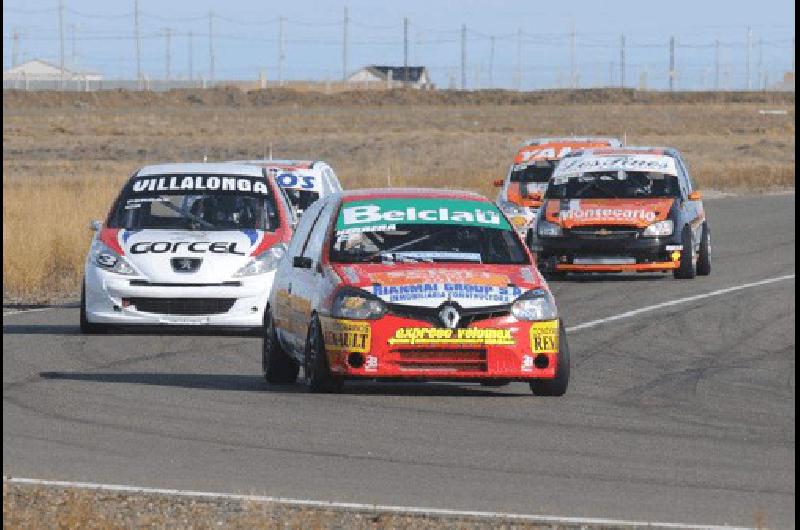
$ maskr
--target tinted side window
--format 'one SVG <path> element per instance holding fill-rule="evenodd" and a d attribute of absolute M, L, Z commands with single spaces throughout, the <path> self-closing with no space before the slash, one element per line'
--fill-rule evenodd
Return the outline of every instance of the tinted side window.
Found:
<path fill-rule="evenodd" d="M 330 223 L 331 216 L 337 201 L 329 200 L 326 204 L 313 229 L 303 251 L 302 255 L 311 258 L 316 262 L 320 261 L 324 241 L 327 234 Z"/>

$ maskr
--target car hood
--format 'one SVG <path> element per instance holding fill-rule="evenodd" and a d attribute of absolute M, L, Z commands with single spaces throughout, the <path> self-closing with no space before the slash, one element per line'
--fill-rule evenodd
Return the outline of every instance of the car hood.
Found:
<path fill-rule="evenodd" d="M 632 226 L 643 228 L 657 221 L 666 219 L 674 202 L 673 198 L 656 198 L 644 199 L 547 199 L 545 209 L 545 219 L 550 222 L 559 224 L 565 228 L 599 225 L 609 225 Z"/>
<path fill-rule="evenodd" d="M 148 281 L 171 283 L 220 283 L 228 280 L 254 256 L 278 243 L 280 239 L 278 234 L 256 230 L 204 231 L 164 230 L 124 230 L 104 229 L 100 236 L 101 240 L 122 254 Z M 186 271 L 187 258 L 189 266 Z M 115 249 L 114 242 L 118 245 Z"/>
<path fill-rule="evenodd" d="M 442 264 L 420 263 L 410 264 L 394 263 L 390 264 L 361 264 L 333 265 L 334 270 L 346 284 L 363 289 L 392 304 L 420 307 L 437 307 L 447 300 L 452 301 L 465 308 L 487 307 L 509 304 L 527 290 L 547 286 L 534 265 L 518 265 Z"/>

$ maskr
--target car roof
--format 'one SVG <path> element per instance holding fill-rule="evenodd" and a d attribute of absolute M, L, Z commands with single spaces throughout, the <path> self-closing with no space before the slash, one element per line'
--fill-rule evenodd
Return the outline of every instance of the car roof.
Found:
<path fill-rule="evenodd" d="M 615 155 L 638 154 L 667 155 L 671 156 L 674 149 L 661 147 L 639 146 L 628 146 L 620 148 L 588 148 L 574 151 L 578 155 L 580 155 L 589 153 L 597 155 Z"/>
<path fill-rule="evenodd" d="M 343 191 L 336 194 L 340 196 L 344 202 L 348 202 L 360 200 L 391 198 L 426 198 L 449 199 L 460 199 L 477 201 L 482 202 L 490 202 L 487 198 L 477 193 L 469 191 L 444 189 L 424 188 L 373 188 L 369 189 L 360 189 Z"/>
<path fill-rule="evenodd" d="M 178 174 L 200 174 L 233 175 L 259 177 L 263 177 L 263 170 L 259 167 L 252 165 L 224 163 L 168 163 L 164 164 L 149 165 L 141 168 L 136 172 L 136 177 L 151 176 L 156 176 Z"/>
<path fill-rule="evenodd" d="M 611 137 L 591 136 L 566 136 L 562 137 L 538 137 L 526 139 L 522 144 L 521 148 L 541 145 L 553 143 L 568 143 L 572 142 L 576 143 L 595 142 L 607 142 L 609 145 L 621 147 L 622 143 L 619 139 Z"/>
<path fill-rule="evenodd" d="M 230 163 L 252 165 L 256 165 L 260 167 L 272 167 L 288 169 L 290 168 L 305 169 L 310 169 L 320 161 L 302 160 L 288 160 L 258 159 L 254 159 L 252 160 L 245 160 L 231 161 L 227 163 Z"/>

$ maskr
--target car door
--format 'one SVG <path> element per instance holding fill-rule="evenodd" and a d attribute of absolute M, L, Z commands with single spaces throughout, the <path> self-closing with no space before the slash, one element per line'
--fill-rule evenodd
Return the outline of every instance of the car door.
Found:
<path fill-rule="evenodd" d="M 281 261 L 276 272 L 275 281 L 273 288 L 273 303 L 271 308 L 275 322 L 278 338 L 284 348 L 288 351 L 294 351 L 296 347 L 294 307 L 292 299 L 292 290 L 296 282 L 293 258 L 300 255 L 308 240 L 314 224 L 322 209 L 322 204 L 318 201 L 309 208 L 308 215 L 302 217 L 290 242 L 287 251 L 287 257 Z"/>
<path fill-rule="evenodd" d="M 702 222 L 704 218 L 704 214 L 701 201 L 697 200 L 691 200 L 690 196 L 693 192 L 691 180 L 684 162 L 680 156 L 675 156 L 678 168 L 681 191 L 681 203 L 683 224 L 689 224 L 692 230 L 693 243 L 698 246 L 701 238 Z"/>
<path fill-rule="evenodd" d="M 321 213 L 316 220 L 309 237 L 298 254 L 293 260 L 293 278 L 291 295 L 292 305 L 292 313 L 295 323 L 292 327 L 295 338 L 296 347 L 302 349 L 305 342 L 308 328 L 313 312 L 319 305 L 319 294 L 328 290 L 322 283 L 326 281 L 322 273 L 321 259 L 324 242 L 327 234 L 332 212 L 336 204 L 335 200 L 321 199 L 318 203 L 324 203 Z"/>

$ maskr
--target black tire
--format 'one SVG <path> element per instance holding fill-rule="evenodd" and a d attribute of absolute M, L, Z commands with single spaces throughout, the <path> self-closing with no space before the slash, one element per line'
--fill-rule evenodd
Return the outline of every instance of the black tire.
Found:
<path fill-rule="evenodd" d="M 105 332 L 107 328 L 105 325 L 89 322 L 87 317 L 86 306 L 85 283 L 82 283 L 80 306 L 80 330 L 82 334 L 97 334 Z"/>
<path fill-rule="evenodd" d="M 266 382 L 274 384 L 291 384 L 297 381 L 299 370 L 299 365 L 282 349 L 278 340 L 273 320 L 270 309 L 268 307 L 265 312 L 263 333 L 262 350 L 262 373 Z"/>
<path fill-rule="evenodd" d="M 343 386 L 343 378 L 335 376 L 331 373 L 327 359 L 321 327 L 318 319 L 314 317 L 309 327 L 304 354 L 304 383 L 307 391 L 314 393 L 337 393 L 341 391 Z"/>
<path fill-rule="evenodd" d="M 556 376 L 552 379 L 540 379 L 534 380 L 529 383 L 531 391 L 535 396 L 563 396 L 567 391 L 570 375 L 570 355 L 565 328 L 563 322 L 559 321 L 559 350 L 557 360 Z"/>
<path fill-rule="evenodd" d="M 684 227 L 682 235 L 682 243 L 683 249 L 681 253 L 679 268 L 673 270 L 673 276 L 678 279 L 694 279 L 696 272 L 695 251 L 691 228 L 688 225 Z"/>
<path fill-rule="evenodd" d="M 711 252 L 710 231 L 706 222 L 703 223 L 701 239 L 696 268 L 697 275 L 704 276 L 710 275 L 711 271 Z"/>

